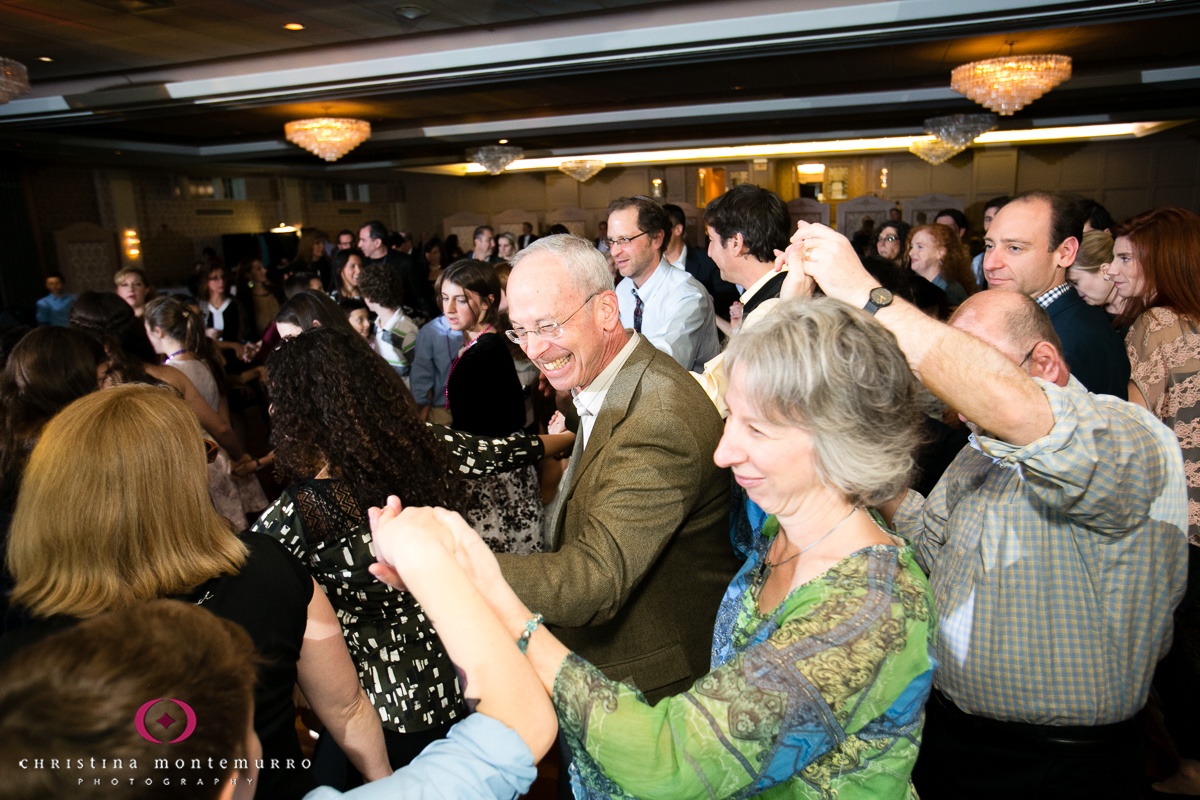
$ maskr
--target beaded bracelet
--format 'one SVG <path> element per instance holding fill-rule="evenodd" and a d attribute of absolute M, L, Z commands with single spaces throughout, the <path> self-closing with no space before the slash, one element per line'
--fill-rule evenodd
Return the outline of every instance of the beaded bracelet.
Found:
<path fill-rule="evenodd" d="M 522 654 L 526 653 L 529 641 L 531 637 L 540 624 L 544 621 L 543 614 L 537 613 L 525 624 L 525 629 L 517 640 L 517 644 L 519 649 Z"/>

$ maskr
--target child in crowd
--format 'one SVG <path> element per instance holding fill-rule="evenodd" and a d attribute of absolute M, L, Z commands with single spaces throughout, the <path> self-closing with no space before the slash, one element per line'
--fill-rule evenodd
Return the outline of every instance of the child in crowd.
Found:
<path fill-rule="evenodd" d="M 400 275 L 384 263 L 364 266 L 358 281 L 360 294 L 367 308 L 377 316 L 375 347 L 388 363 L 408 384 L 419 327 L 402 311 L 403 281 Z"/>
<path fill-rule="evenodd" d="M 338 301 L 338 305 L 345 314 L 352 328 L 372 345 L 372 349 L 376 349 L 371 335 L 373 319 L 371 312 L 361 298 L 344 298 Z"/>

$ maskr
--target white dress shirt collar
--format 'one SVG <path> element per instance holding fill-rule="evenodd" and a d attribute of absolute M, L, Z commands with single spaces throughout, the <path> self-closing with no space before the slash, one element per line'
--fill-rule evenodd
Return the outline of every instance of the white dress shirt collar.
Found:
<path fill-rule="evenodd" d="M 688 250 L 686 243 L 683 246 L 678 259 L 674 261 L 668 261 L 673 267 L 686 270 L 686 262 Z M 664 253 L 664 259 L 665 257 L 665 251 Z"/>
<path fill-rule="evenodd" d="M 627 331 L 630 335 L 629 341 L 593 381 L 584 389 L 577 392 L 572 399 L 580 418 L 580 431 L 583 447 L 585 448 L 596 418 L 602 407 L 607 393 L 617 375 L 634 350 L 641 338 L 637 332 Z"/>

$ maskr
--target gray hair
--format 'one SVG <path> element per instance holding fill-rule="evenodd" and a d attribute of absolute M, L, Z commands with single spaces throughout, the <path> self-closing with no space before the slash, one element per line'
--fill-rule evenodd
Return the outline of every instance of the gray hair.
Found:
<path fill-rule="evenodd" d="M 510 264 L 515 271 L 522 261 L 533 255 L 544 253 L 559 257 L 567 268 L 570 284 L 579 294 L 581 299 L 614 289 L 613 280 L 605 257 L 592 242 L 572 234 L 557 234 L 538 239 L 515 255 Z"/>
<path fill-rule="evenodd" d="M 915 465 L 914 452 L 922 437 L 923 415 L 918 403 L 918 385 L 892 333 L 864 312 L 840 301 L 822 297 L 802 297 L 782 302 L 755 326 L 733 337 L 725 355 L 726 374 L 732 376 L 741 365 L 741 393 L 766 417 L 776 423 L 800 427 L 811 435 L 816 473 L 822 482 L 856 505 L 878 506 L 900 494 L 909 484 Z"/>

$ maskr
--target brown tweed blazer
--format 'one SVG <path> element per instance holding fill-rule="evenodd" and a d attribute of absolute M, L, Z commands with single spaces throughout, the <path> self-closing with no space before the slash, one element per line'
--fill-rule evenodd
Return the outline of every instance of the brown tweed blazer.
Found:
<path fill-rule="evenodd" d="M 739 566 L 729 541 L 730 478 L 727 470 L 716 468 L 712 457 L 722 433 L 722 419 L 695 379 L 672 359 L 644 339 L 638 343 L 610 387 L 583 454 L 574 453 L 575 475 L 553 522 L 554 552 L 524 556 L 498 556 L 504 577 L 531 610 L 542 613 L 561 641 L 612 678 L 642 689 L 650 702 L 683 690 L 709 671 L 712 632 L 720 599 Z"/>

